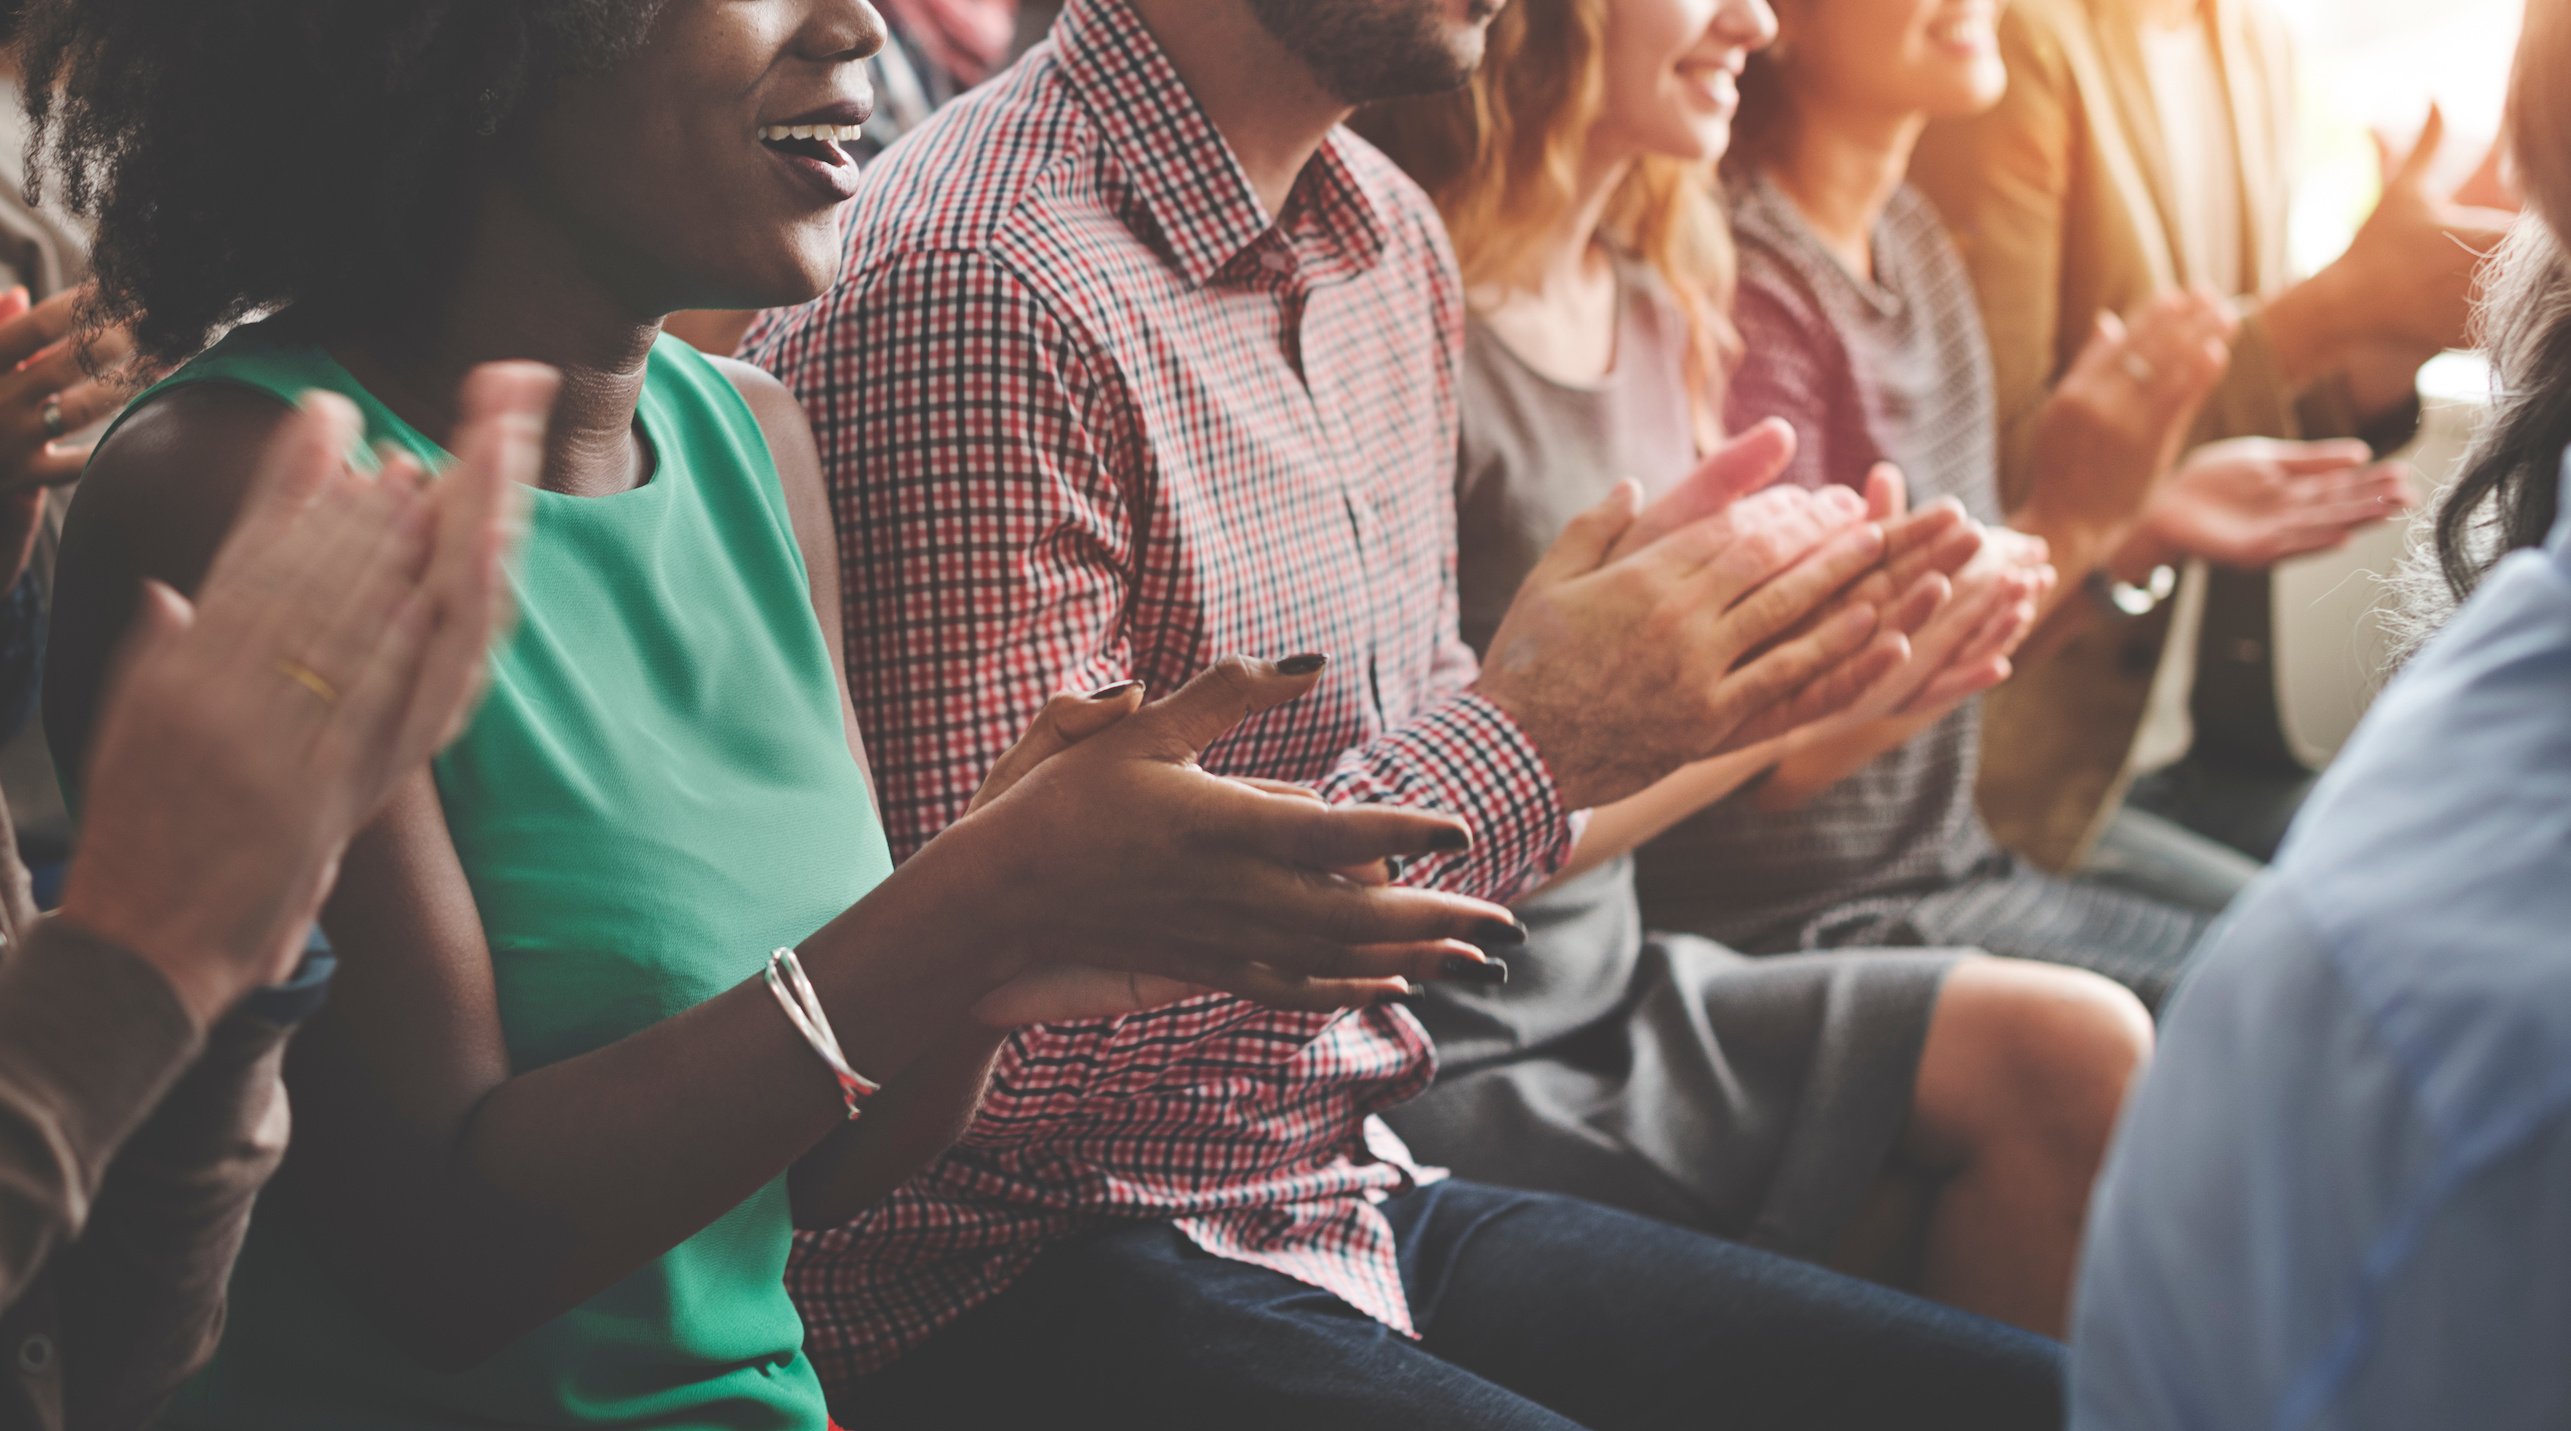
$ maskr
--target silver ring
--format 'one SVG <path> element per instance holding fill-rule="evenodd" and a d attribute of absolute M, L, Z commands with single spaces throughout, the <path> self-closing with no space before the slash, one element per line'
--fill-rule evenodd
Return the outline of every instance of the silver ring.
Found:
<path fill-rule="evenodd" d="M 47 437 L 52 440 L 60 440 L 67 434 L 59 395 L 47 397 L 40 409 L 40 420 Z"/>
<path fill-rule="evenodd" d="M 2120 355 L 2119 362 L 2124 373 L 2137 384 L 2146 386 L 2152 383 L 2156 377 L 2156 367 L 2138 353 L 2128 350 Z"/>

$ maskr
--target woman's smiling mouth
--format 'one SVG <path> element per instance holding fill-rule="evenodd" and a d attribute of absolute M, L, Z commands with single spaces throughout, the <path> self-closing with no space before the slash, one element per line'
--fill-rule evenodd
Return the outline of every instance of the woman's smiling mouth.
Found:
<path fill-rule="evenodd" d="M 834 205 L 848 200 L 856 191 L 859 169 L 847 146 L 863 138 L 862 110 L 852 122 L 803 122 L 763 125 L 756 130 L 757 141 L 815 197 Z"/>

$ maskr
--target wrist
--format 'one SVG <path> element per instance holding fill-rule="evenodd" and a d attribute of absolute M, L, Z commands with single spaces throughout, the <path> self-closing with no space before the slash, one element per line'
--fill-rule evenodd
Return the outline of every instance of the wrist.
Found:
<path fill-rule="evenodd" d="M 969 1003 L 1029 972 L 1038 963 L 1040 947 L 1036 935 L 1044 923 L 1022 908 L 1022 892 L 1032 885 L 1006 838 L 990 838 L 994 822 L 975 811 L 930 839 L 885 882 L 898 888 L 901 908 L 910 912 L 914 947 L 935 948 L 939 965 L 951 973 L 947 983 Z"/>
<path fill-rule="evenodd" d="M 2188 559 L 2188 555 L 2155 531 L 2147 517 L 2106 555 L 2095 571 L 2113 581 L 2138 584 L 2146 582 L 2158 568 L 2178 566 Z"/>
<path fill-rule="evenodd" d="M 146 903 L 125 898 L 82 881 L 76 864 L 62 904 L 51 920 L 92 942 L 124 949 L 159 974 L 199 1032 L 213 1028 L 259 982 L 252 962 L 227 957 L 210 949 L 206 941 L 184 927 L 183 922 L 155 917 Z"/>
<path fill-rule="evenodd" d="M 2044 540 L 2060 584 L 2072 585 L 2110 561 L 2132 540 L 2140 517 L 2132 512 L 2117 517 L 2062 511 L 2047 501 L 2040 491 L 2006 520 L 2015 531 Z"/>
<path fill-rule="evenodd" d="M 2338 355 L 2352 337 L 2346 315 L 2356 310 L 2350 294 L 2362 291 L 2362 277 L 2352 273 L 2344 256 L 2320 272 L 2282 290 L 2261 304 L 2258 316 L 2288 386 L 2299 391 L 2320 381 L 2334 371 Z"/>

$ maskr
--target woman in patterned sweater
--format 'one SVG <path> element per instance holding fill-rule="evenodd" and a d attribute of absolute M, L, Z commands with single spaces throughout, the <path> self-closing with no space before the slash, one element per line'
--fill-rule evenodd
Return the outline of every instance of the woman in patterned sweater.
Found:
<path fill-rule="evenodd" d="M 1778 46 L 1745 73 L 1741 141 L 1730 157 L 1734 228 L 1744 256 L 1736 316 L 1750 354 L 1725 395 L 1729 421 L 1785 416 L 1804 436 L 1792 480 L 1861 485 L 1877 462 L 1897 463 L 1917 497 L 1957 500 L 1998 536 L 1958 585 L 1968 592 L 2042 543 L 2061 578 L 2039 601 L 2050 638 L 2099 609 L 2124 580 L 2142 581 L 2203 515 L 2207 494 L 2242 484 L 2251 454 L 2211 448 L 2164 481 L 2225 357 L 2233 316 L 2210 294 L 2166 293 L 2125 324 L 2106 314 L 2039 425 L 2039 463 L 2065 475 L 2010 511 L 2000 500 L 1989 354 L 1965 270 L 1928 204 L 1902 183 L 1911 148 L 1927 122 L 1995 104 L 2007 82 L 1988 0 L 1785 0 Z M 1660 841 L 1644 864 L 1645 903 L 1656 919 L 1765 951 L 1893 944 L 1961 945 L 2099 969 L 2158 1005 L 2228 892 L 2047 875 L 1999 847 L 1973 806 L 1980 714 L 1971 698 L 1906 702 L 1832 746 L 1789 755 L 1753 794 L 1698 816 Z M 2352 483 L 2365 501 L 2394 494 L 2389 474 L 2349 472 L 2349 457 L 2332 451 L 2314 480 Z"/>

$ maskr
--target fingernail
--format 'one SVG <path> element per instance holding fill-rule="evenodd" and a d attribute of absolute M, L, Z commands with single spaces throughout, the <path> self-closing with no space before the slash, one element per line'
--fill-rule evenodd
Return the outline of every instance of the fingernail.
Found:
<path fill-rule="evenodd" d="M 1329 657 L 1315 652 L 1290 656 L 1276 663 L 1276 669 L 1282 674 L 1293 676 L 1308 675 L 1322 670 L 1327 664 Z"/>
<path fill-rule="evenodd" d="M 1470 849 L 1472 842 L 1469 831 L 1460 827 L 1441 827 L 1430 836 L 1429 847 L 1433 852 L 1448 853 L 1460 853 Z"/>
<path fill-rule="evenodd" d="M 1460 982 L 1496 986 L 1508 983 L 1510 969 L 1503 959 L 1493 958 L 1478 961 L 1462 955 L 1450 955 L 1441 960 L 1440 971 L 1442 977 Z"/>
<path fill-rule="evenodd" d="M 1480 926 L 1473 942 L 1484 947 L 1520 947 L 1527 942 L 1528 932 L 1523 924 L 1513 917 L 1506 920 L 1486 920 Z"/>
<path fill-rule="evenodd" d="M 1092 701 L 1101 702 L 1117 699 L 1130 692 L 1142 688 L 1142 682 L 1130 679 L 1102 686 L 1090 692 L 1086 698 Z"/>
<path fill-rule="evenodd" d="M 1422 1002 L 1426 991 L 1424 987 L 1416 983 L 1405 980 L 1401 991 L 1388 993 L 1379 996 L 1376 1002 L 1380 1004 L 1394 1004 L 1414 1006 Z"/>

